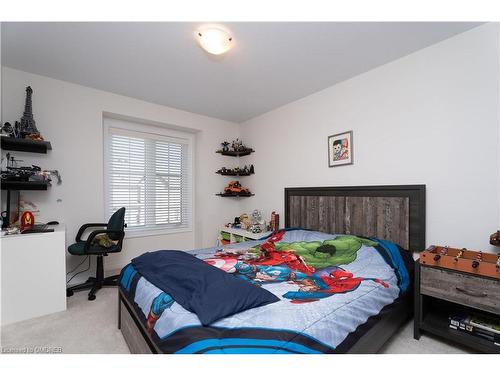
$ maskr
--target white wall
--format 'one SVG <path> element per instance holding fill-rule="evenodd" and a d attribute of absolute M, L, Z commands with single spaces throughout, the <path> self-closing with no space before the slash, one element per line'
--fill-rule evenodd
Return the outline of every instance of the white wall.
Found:
<path fill-rule="evenodd" d="M 492 250 L 488 243 L 488 235 L 499 227 L 499 33 L 497 24 L 488 24 L 457 36 L 250 120 L 241 125 L 241 137 L 257 151 L 247 160 L 255 164 L 256 174 L 247 180 L 256 197 L 243 201 L 243 209 L 263 208 L 267 217 L 272 209 L 283 213 L 283 187 L 304 186 L 329 186 L 399 184 L 427 184 L 427 244 L 439 244 Z M 329 169 L 327 155 L 327 136 L 348 130 L 354 130 L 354 165 Z"/>
<path fill-rule="evenodd" d="M 55 183 L 47 192 L 24 192 L 23 194 L 37 204 L 41 212 L 40 221 L 57 220 L 67 224 L 67 243 L 73 242 L 78 227 L 83 223 L 107 220 L 104 216 L 103 167 L 103 112 L 107 112 L 188 129 L 196 132 L 195 171 L 195 232 L 126 239 L 123 252 L 106 258 L 107 269 L 113 269 L 124 265 L 133 257 L 149 250 L 162 249 L 188 249 L 214 245 L 217 237 L 217 228 L 222 224 L 239 213 L 238 203 L 232 200 L 215 197 L 215 193 L 221 190 L 224 182 L 214 173 L 224 162 L 223 157 L 215 153 L 222 140 L 237 138 L 239 130 L 237 124 L 170 108 L 41 76 L 3 67 L 2 123 L 8 121 L 13 122 L 21 117 L 24 107 L 25 87 L 29 85 L 33 88 L 33 109 L 37 127 L 45 138 L 51 142 L 53 149 L 46 155 L 39 154 L 13 153 L 20 159 L 37 164 L 46 169 L 59 169 L 64 183 L 58 187 Z M 68 268 L 81 259 L 69 256 Z"/>
<path fill-rule="evenodd" d="M 189 248 L 214 245 L 218 227 L 243 211 L 262 208 L 267 218 L 273 209 L 283 214 L 283 188 L 297 186 L 330 186 L 422 183 L 427 185 L 427 243 L 488 249 L 488 235 L 500 226 L 499 83 L 499 33 L 497 24 L 488 24 L 425 49 L 236 126 L 231 123 L 7 68 L 2 68 L 2 122 L 17 120 L 22 116 L 25 86 L 30 85 L 34 88 L 34 113 L 37 125 L 45 137 L 52 142 L 53 149 L 47 156 L 18 153 L 19 158 L 36 163 L 45 168 L 57 168 L 62 172 L 63 186 L 54 185 L 49 191 L 24 193 L 41 207 L 42 220 L 56 219 L 68 225 L 67 241 L 72 242 L 79 224 L 104 219 L 103 187 L 102 113 L 107 112 L 196 130 L 196 205 L 194 233 L 127 239 L 123 253 L 106 258 L 108 269 L 123 266 L 130 258 L 148 250 L 163 248 Z M 241 164 L 254 162 L 257 175 L 241 179 L 256 193 L 255 197 L 236 201 L 213 196 L 229 180 L 214 174 L 215 170 L 234 161 L 214 153 L 220 142 L 239 136 L 257 152 L 242 159 Z M 328 169 L 327 136 L 350 129 L 354 131 L 355 165 Z"/>

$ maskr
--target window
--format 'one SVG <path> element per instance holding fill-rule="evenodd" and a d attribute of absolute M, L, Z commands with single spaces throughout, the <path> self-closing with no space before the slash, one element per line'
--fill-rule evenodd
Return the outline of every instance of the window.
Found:
<path fill-rule="evenodd" d="M 127 232 L 139 234 L 161 234 L 169 231 L 191 229 L 192 198 L 191 187 L 192 134 L 173 131 L 157 127 L 104 118 L 106 142 L 105 150 L 106 192 L 106 208 L 108 217 L 120 207 L 126 207 Z"/>

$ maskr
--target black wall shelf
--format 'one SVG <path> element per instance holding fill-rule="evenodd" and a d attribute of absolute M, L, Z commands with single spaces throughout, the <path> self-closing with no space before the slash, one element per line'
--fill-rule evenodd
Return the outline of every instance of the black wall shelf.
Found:
<path fill-rule="evenodd" d="M 47 190 L 49 186 L 47 182 L 33 181 L 1 181 L 1 189 L 4 190 Z"/>
<path fill-rule="evenodd" d="M 249 155 L 255 151 L 251 148 L 246 148 L 245 150 L 239 151 L 230 151 L 218 150 L 215 152 L 225 156 L 236 157 L 240 157 L 244 156 Z M 255 195 L 251 192 L 243 193 L 233 193 L 224 191 L 225 192 L 217 193 L 216 196 L 225 197 L 233 197 L 237 198 L 242 197 L 250 197 Z M 231 176 L 236 177 L 249 176 L 255 173 L 254 172 L 250 173 L 251 172 L 243 173 L 241 169 L 239 172 L 231 172 L 227 171 L 223 172 L 219 169 L 216 173 L 223 176 Z M 251 167 L 252 171 L 253 171 L 253 166 Z"/>
<path fill-rule="evenodd" d="M 224 173 L 217 171 L 216 172 L 216 173 L 225 176 L 249 176 L 255 173 Z"/>
<path fill-rule="evenodd" d="M 3 150 L 19 151 L 23 152 L 42 153 L 47 153 L 47 151 L 52 149 L 51 143 L 47 141 L 35 141 L 30 139 L 16 138 L 3 136 L 0 137 L 1 141 L 1 146 Z"/>
<path fill-rule="evenodd" d="M 252 149 L 248 149 L 244 151 L 229 151 L 217 150 L 216 153 L 219 153 L 226 156 L 239 157 L 248 155 L 254 152 L 254 150 Z"/>
<path fill-rule="evenodd" d="M 254 196 L 254 194 L 252 193 L 218 193 L 215 195 L 222 197 L 247 197 Z"/>

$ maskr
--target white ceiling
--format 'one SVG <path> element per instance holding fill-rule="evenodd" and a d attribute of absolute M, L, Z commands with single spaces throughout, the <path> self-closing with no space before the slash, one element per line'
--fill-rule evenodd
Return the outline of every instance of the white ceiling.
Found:
<path fill-rule="evenodd" d="M 320 90 L 479 25 L 475 23 L 333 23 L 225 23 L 235 39 L 235 47 L 219 59 L 207 55 L 194 41 L 194 30 L 200 25 L 191 23 L 2 23 L 2 65 L 144 100 L 239 123 L 243 121 Z"/>

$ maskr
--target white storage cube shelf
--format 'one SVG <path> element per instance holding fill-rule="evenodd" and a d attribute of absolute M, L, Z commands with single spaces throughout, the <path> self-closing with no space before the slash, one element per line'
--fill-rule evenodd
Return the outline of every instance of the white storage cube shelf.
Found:
<path fill-rule="evenodd" d="M 232 228 L 224 227 L 219 231 L 218 244 L 223 246 L 223 240 L 229 241 L 229 243 L 238 243 L 247 241 L 258 240 L 268 236 L 273 232 L 267 231 L 269 232 L 253 233 L 242 229 L 236 228 Z"/>

